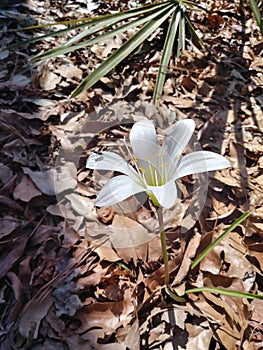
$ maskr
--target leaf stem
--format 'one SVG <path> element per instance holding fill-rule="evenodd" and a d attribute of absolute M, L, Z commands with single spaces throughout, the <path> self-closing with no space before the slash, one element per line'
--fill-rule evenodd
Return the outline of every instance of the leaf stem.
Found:
<path fill-rule="evenodd" d="M 164 228 L 163 217 L 162 207 L 160 205 L 157 209 L 157 213 L 159 224 L 160 232 L 161 244 L 163 257 L 164 261 L 165 275 L 165 285 L 168 286 L 169 284 L 169 275 L 168 258 L 166 241 L 166 237 Z"/>

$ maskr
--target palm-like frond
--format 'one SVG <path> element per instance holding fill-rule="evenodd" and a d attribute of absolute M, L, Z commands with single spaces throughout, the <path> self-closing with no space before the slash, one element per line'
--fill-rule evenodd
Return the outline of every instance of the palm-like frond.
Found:
<path fill-rule="evenodd" d="M 125 42 L 86 77 L 73 92 L 71 96 L 75 97 L 85 90 L 93 86 L 97 81 L 108 73 L 142 44 L 148 38 L 152 35 L 167 21 L 169 22 L 167 33 L 161 56 L 160 64 L 153 96 L 154 102 L 161 96 L 167 69 L 175 43 L 177 43 L 177 55 L 178 57 L 185 44 L 185 29 L 187 25 L 189 32 L 203 45 L 192 25 L 186 10 L 185 4 L 187 6 L 202 8 L 191 1 L 185 0 L 167 0 L 143 6 L 133 9 L 114 14 L 112 14 L 81 20 L 80 23 L 75 21 L 63 22 L 58 24 L 69 25 L 68 27 L 29 40 L 24 43 L 31 43 L 52 36 L 52 37 L 76 30 L 80 31 L 61 46 L 35 56 L 30 63 L 32 68 L 48 59 L 96 44 L 119 34 L 124 33 L 133 28 L 137 30 L 135 34 Z M 45 24 L 38 27 L 50 26 Z"/>

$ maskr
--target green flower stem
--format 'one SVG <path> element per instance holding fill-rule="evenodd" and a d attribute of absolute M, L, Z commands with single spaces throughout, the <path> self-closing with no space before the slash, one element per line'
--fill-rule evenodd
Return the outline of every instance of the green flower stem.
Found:
<path fill-rule="evenodd" d="M 166 242 L 166 237 L 164 228 L 163 219 L 162 207 L 160 205 L 157 210 L 157 214 L 159 223 L 160 232 L 161 244 L 164 262 L 165 274 L 165 285 L 168 286 L 169 284 L 169 275 L 168 258 Z"/>

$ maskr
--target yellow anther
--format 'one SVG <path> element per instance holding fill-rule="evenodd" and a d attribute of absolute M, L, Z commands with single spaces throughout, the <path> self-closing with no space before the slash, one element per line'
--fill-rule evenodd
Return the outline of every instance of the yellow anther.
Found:
<path fill-rule="evenodd" d="M 161 166 L 163 167 L 168 166 L 168 163 L 162 163 Z"/>
<path fill-rule="evenodd" d="M 155 156 L 160 157 L 164 156 L 164 154 L 160 154 L 162 153 L 158 154 L 155 154 Z"/>
<path fill-rule="evenodd" d="M 133 159 L 136 164 L 138 161 L 135 155 L 133 158 Z"/>
<path fill-rule="evenodd" d="M 139 171 L 143 173 L 146 173 L 146 170 L 144 168 L 138 167 Z"/>

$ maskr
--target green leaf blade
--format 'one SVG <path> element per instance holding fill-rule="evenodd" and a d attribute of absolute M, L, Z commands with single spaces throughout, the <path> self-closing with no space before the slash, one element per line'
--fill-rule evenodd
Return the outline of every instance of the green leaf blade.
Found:
<path fill-rule="evenodd" d="M 153 103 L 155 104 L 157 100 L 160 96 L 162 93 L 163 88 L 166 75 L 167 69 L 170 59 L 177 31 L 180 20 L 180 12 L 179 7 L 178 5 L 173 14 L 168 28 L 167 33 L 161 58 L 160 65 L 158 72 L 154 91 L 153 96 Z"/>
<path fill-rule="evenodd" d="M 75 51 L 95 44 L 111 38 L 117 35 L 126 31 L 131 28 L 135 28 L 156 17 L 156 13 L 148 13 L 143 18 L 139 18 L 132 21 L 120 27 L 114 29 L 101 35 L 89 40 L 74 45 L 68 46 L 64 46 L 56 48 L 40 54 L 33 57 L 32 62 L 38 62 L 40 63 L 48 59 L 56 57 L 60 55 Z"/>
<path fill-rule="evenodd" d="M 253 13 L 256 19 L 258 25 L 260 29 L 261 34 L 263 35 L 263 22 L 262 17 L 260 13 L 258 5 L 256 0 L 249 0 L 250 5 Z"/>
<path fill-rule="evenodd" d="M 104 61 L 82 81 L 76 89 L 72 93 L 71 97 L 75 97 L 85 90 L 89 89 L 92 86 L 102 77 L 105 75 L 125 58 L 133 51 L 151 34 L 163 23 L 170 14 L 172 5 L 168 5 L 165 9 L 160 10 L 156 12 L 156 17 L 150 21 L 142 28 L 131 38 L 124 43 L 121 47 L 112 54 Z"/>
<path fill-rule="evenodd" d="M 221 288 L 205 287 L 200 287 L 198 288 L 193 288 L 185 291 L 185 294 L 187 294 L 203 292 L 207 291 L 213 293 L 225 295 L 235 297 L 250 299 L 256 299 L 263 300 L 263 295 L 256 294 L 252 293 L 248 293 L 230 290 L 220 289 Z"/>
<path fill-rule="evenodd" d="M 196 259 L 192 262 L 191 267 L 191 269 L 195 268 L 216 245 L 232 231 L 247 218 L 250 214 L 250 212 L 248 211 L 243 214 L 236 220 L 234 222 L 230 227 L 213 242 L 205 249 L 203 251 L 200 255 L 198 255 Z"/>

